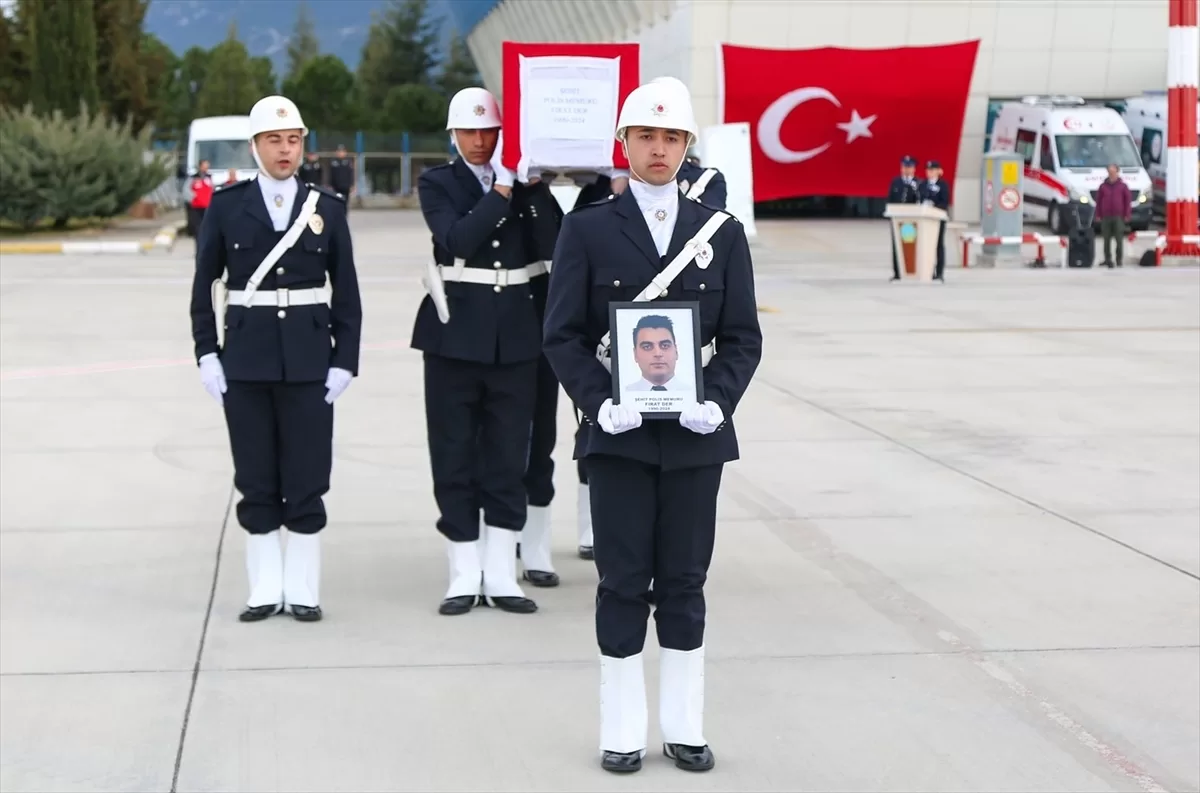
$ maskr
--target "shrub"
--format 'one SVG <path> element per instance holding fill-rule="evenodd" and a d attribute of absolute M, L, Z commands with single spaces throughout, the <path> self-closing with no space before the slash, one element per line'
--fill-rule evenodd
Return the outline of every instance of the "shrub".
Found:
<path fill-rule="evenodd" d="M 0 107 L 0 219 L 27 229 L 46 219 L 63 228 L 70 220 L 89 218 L 107 219 L 123 213 L 169 177 L 169 163 L 150 155 L 152 130 L 148 128 L 133 136 L 129 123 L 120 123 L 82 108 L 78 116 L 68 117 L 57 111 L 50 115 L 39 115 L 28 105 L 22 110 Z"/>

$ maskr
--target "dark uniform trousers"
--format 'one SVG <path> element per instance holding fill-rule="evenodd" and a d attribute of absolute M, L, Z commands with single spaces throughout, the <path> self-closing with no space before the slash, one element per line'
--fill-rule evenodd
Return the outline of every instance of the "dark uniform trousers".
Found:
<path fill-rule="evenodd" d="M 939 179 L 931 184 L 927 180 L 920 183 L 919 190 L 920 201 L 928 201 L 935 207 L 944 211 L 948 211 L 950 194 L 948 184 L 943 179 Z M 945 265 L 945 252 L 944 241 L 947 222 L 943 220 L 939 225 L 936 256 L 936 263 L 935 278 L 943 278 Z"/>
<path fill-rule="evenodd" d="M 611 376 L 595 357 L 596 346 L 609 328 L 608 303 L 632 300 L 717 210 L 681 197 L 675 229 L 666 255 L 661 258 L 630 190 L 617 198 L 577 209 L 565 219 L 556 249 L 544 330 L 546 354 L 566 392 L 585 415 L 575 447 L 575 459 L 586 460 L 599 583 L 596 608 L 597 641 L 603 655 L 620 659 L 640 653 L 645 638 L 653 579 L 655 616 L 661 647 L 688 652 L 703 644 L 705 617 L 703 589 L 714 543 L 717 495 L 724 463 L 738 459 L 738 444 L 731 417 L 761 358 L 761 338 L 748 244 L 740 224 L 731 216 L 711 239 L 713 258 L 705 270 L 690 263 L 671 284 L 662 300 L 699 302 L 701 344 L 716 343 L 716 354 L 703 373 L 704 399 L 719 405 L 726 422 L 714 433 L 699 436 L 673 420 L 646 419 L 639 428 L 611 436 L 597 425 L 598 410 L 612 392 Z"/>
<path fill-rule="evenodd" d="M 526 481 L 539 380 L 538 372 L 541 349 L 541 317 L 531 282 L 504 286 L 450 281 L 444 284 L 451 320 L 441 324 L 431 297 L 423 299 L 413 330 L 412 347 L 424 351 L 426 419 L 435 497 L 441 516 L 436 527 L 449 541 L 462 542 L 480 539 L 479 510 L 489 526 L 515 531 L 524 529 L 527 513 Z M 435 260 L 449 270 L 457 259 L 475 273 L 520 269 L 535 261 L 551 259 L 556 232 L 552 197 L 547 185 L 515 185 L 509 201 L 492 189 L 485 193 L 472 170 L 460 159 L 424 172 L 417 181 L 421 208 L 433 238 Z"/>
<path fill-rule="evenodd" d="M 198 238 L 191 311 L 196 357 L 218 352 L 228 385 L 223 401 L 235 472 L 234 484 L 242 496 L 235 511 L 240 525 L 251 534 L 267 534 L 282 527 L 299 534 L 315 534 L 327 525 L 323 496 L 329 491 L 332 460 L 333 406 L 325 402 L 325 382 L 331 366 L 357 374 L 361 332 L 361 303 L 343 200 L 321 187 L 316 213 L 321 219 L 315 232 L 311 223 L 262 280 L 258 292 L 286 290 L 291 294 L 325 285 L 327 275 L 333 291 L 331 304 L 244 307 L 231 300 L 224 319 L 225 341 L 219 350 L 210 285 L 226 271 L 229 290 L 240 290 L 285 233 L 275 231 L 256 179 L 217 189 Z M 295 221 L 311 189 L 301 184 L 296 191 L 289 226 Z"/>

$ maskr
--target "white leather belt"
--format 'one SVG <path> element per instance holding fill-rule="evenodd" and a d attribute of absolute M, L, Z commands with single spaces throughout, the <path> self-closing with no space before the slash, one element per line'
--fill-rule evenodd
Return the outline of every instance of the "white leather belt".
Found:
<path fill-rule="evenodd" d="M 529 283 L 531 278 L 546 274 L 549 270 L 547 262 L 537 262 L 522 268 L 506 269 L 487 269 L 479 267 L 466 267 L 459 259 L 454 267 L 439 266 L 443 281 L 476 284 L 497 287 L 512 286 Z"/>
<path fill-rule="evenodd" d="M 315 288 L 291 289 L 279 289 L 271 291 L 257 291 L 251 296 L 250 307 L 256 307 L 269 306 L 283 308 L 328 303 L 329 301 L 325 288 Z M 242 305 L 245 293 L 241 290 L 231 290 L 229 294 L 229 305 L 234 306 Z"/>

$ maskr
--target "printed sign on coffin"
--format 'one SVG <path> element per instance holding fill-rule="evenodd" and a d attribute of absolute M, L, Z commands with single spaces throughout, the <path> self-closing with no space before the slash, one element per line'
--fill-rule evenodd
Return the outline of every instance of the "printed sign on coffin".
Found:
<path fill-rule="evenodd" d="M 618 44 L 534 44 L 503 42 L 503 72 L 504 164 L 522 174 L 532 167 L 562 172 L 574 170 L 589 171 L 627 167 L 627 162 L 613 135 L 621 102 L 636 86 L 638 77 L 638 45 Z"/>

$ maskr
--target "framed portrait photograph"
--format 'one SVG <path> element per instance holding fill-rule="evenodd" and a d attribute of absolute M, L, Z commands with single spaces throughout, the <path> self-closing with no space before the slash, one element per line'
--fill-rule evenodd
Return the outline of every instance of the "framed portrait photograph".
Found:
<path fill-rule="evenodd" d="M 676 419 L 685 407 L 703 400 L 699 312 L 699 302 L 613 302 L 609 304 L 610 320 L 610 349 L 614 404 L 633 405 L 644 418 Z"/>

